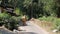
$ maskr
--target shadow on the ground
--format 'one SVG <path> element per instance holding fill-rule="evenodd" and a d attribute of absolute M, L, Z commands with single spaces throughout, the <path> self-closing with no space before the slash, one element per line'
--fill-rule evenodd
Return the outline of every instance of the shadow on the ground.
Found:
<path fill-rule="evenodd" d="M 14 33 L 9 31 L 2 28 L 0 30 L 0 34 L 14 34 Z"/>
<path fill-rule="evenodd" d="M 23 22 L 21 21 L 19 21 L 19 26 L 27 26 L 27 24 L 23 24 Z"/>
<path fill-rule="evenodd" d="M 21 21 L 19 21 L 19 26 L 26 26 L 31 26 L 29 21 L 26 21 L 26 23 L 27 24 L 23 25 L 23 22 Z"/>
<path fill-rule="evenodd" d="M 33 32 L 18 32 L 12 33 L 14 32 L 9 32 L 9 31 L 2 28 L 1 30 L 0 28 L 0 34 L 37 34 Z"/>
<path fill-rule="evenodd" d="M 31 32 L 22 32 L 19 34 L 35 34 L 37 33 Z"/>

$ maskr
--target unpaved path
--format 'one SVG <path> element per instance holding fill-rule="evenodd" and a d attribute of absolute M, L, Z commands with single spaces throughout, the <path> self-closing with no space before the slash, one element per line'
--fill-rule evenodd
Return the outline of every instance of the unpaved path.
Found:
<path fill-rule="evenodd" d="M 9 31 L 3 28 L 4 29 L 0 29 L 0 33 L 3 34 L 50 34 L 43 29 L 37 25 L 35 24 L 31 21 L 27 21 L 26 24 L 27 22 L 27 26 L 20 26 L 20 27 L 22 31 L 17 32 L 13 33 L 14 32 L 9 32 Z"/>
<path fill-rule="evenodd" d="M 37 25 L 35 24 L 31 21 L 27 21 L 26 24 L 27 22 L 27 26 L 20 26 L 21 29 L 25 31 L 20 31 L 24 33 L 21 34 L 48 34 L 48 32 L 47 32 Z"/>

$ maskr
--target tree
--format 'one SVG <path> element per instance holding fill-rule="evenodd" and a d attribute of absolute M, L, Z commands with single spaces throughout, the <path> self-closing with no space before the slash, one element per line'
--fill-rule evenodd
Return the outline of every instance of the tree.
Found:
<path fill-rule="evenodd" d="M 42 7 L 43 6 L 40 1 L 41 0 L 25 0 L 23 4 L 23 6 L 25 10 L 24 9 L 25 14 L 29 16 L 30 18 L 35 17 L 33 18 L 38 18 L 41 13 L 43 16 L 43 12 Z"/>
<path fill-rule="evenodd" d="M 57 17 L 60 17 L 60 0 L 56 0 L 57 9 L 57 13 L 56 11 L 57 14 Z"/>

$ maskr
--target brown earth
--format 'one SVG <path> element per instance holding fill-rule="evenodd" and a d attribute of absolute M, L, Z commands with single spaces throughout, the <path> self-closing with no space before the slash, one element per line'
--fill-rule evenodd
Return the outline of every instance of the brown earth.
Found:
<path fill-rule="evenodd" d="M 60 34 L 58 33 L 54 33 L 52 32 L 53 28 L 53 26 L 54 26 L 52 22 L 43 21 L 36 19 L 33 18 L 29 21 L 33 21 L 33 23 L 34 23 L 41 27 L 45 30 L 49 32 L 51 34 Z"/>

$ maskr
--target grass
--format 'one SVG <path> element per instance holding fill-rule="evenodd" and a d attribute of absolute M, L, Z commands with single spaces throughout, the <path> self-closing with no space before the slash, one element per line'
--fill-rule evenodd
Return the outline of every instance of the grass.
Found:
<path fill-rule="evenodd" d="M 51 31 L 55 29 L 60 30 L 60 18 L 54 17 L 50 17 L 52 16 L 47 17 L 43 16 L 44 17 L 40 17 L 39 19 L 41 23 L 37 23 L 39 24 L 37 25 L 41 26 L 47 30 L 47 31 L 51 32 L 53 32 Z M 43 22 L 41 22 L 41 21 L 42 21 Z M 58 32 L 59 32 L 59 31 L 58 30 Z"/>
<path fill-rule="evenodd" d="M 54 26 L 56 29 L 59 25 L 60 27 L 60 18 L 52 17 L 48 17 L 42 16 L 44 17 L 39 18 L 39 20 L 50 22 L 55 25 Z"/>

